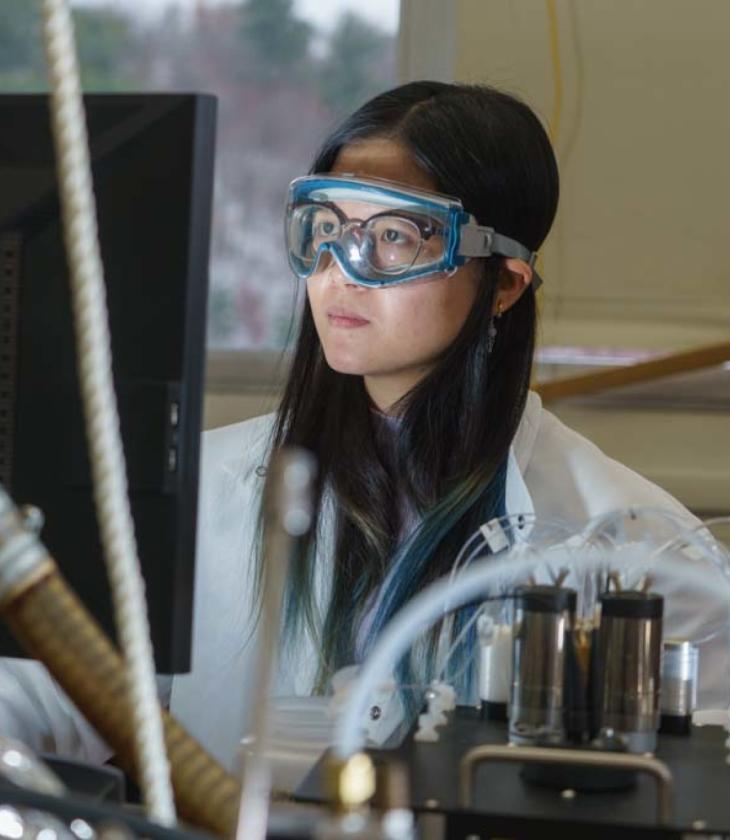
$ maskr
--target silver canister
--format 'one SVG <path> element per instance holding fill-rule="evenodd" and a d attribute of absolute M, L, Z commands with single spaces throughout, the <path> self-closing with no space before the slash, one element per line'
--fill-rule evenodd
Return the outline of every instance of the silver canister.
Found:
<path fill-rule="evenodd" d="M 628 751 L 638 753 L 651 753 L 655 750 L 659 720 L 660 672 L 662 633 L 663 597 L 655 593 L 628 590 L 601 595 L 601 613 L 599 633 L 599 666 L 597 698 L 601 731 L 611 730 L 625 741 Z"/>
<path fill-rule="evenodd" d="M 660 706 L 661 714 L 661 731 L 676 734 L 689 734 L 691 730 L 691 718 L 697 704 L 698 673 L 699 655 L 697 646 L 688 640 L 680 639 L 666 639 L 662 645 Z"/>
<path fill-rule="evenodd" d="M 554 586 L 525 586 L 516 591 L 513 637 L 512 681 L 510 696 L 509 727 L 509 741 L 516 744 L 547 744 L 563 742 L 565 734 L 564 716 L 566 667 L 567 663 L 566 648 L 570 643 L 576 608 L 576 594 L 575 590 Z"/>

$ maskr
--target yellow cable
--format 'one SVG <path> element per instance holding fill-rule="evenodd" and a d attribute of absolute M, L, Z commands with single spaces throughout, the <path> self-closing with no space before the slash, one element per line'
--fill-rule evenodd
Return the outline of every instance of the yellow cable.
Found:
<path fill-rule="evenodd" d="M 555 146 L 559 131 L 562 112 L 563 89 L 559 39 L 559 27 L 556 0 L 546 0 L 549 34 L 550 54 L 553 74 L 553 103 L 552 114 L 548 129 L 551 141 Z"/>

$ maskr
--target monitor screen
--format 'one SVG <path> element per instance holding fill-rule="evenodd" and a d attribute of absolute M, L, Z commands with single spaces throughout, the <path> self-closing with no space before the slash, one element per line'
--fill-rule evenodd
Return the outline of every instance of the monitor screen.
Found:
<path fill-rule="evenodd" d="M 216 101 L 209 95 L 101 94 L 84 96 L 109 312 L 114 376 L 136 536 L 145 583 L 158 673 L 174 673 L 189 670 L 194 573 L 199 447 L 202 413 L 206 308 L 215 132 Z M 0 95 L 0 479 L 17 503 L 40 507 L 46 521 L 40 536 L 72 586 L 108 633 L 113 634 L 112 608 L 95 515 L 78 384 L 68 274 L 62 234 L 48 100 L 46 95 Z M 5 627 L 0 629 L 0 656 L 21 653 Z"/>

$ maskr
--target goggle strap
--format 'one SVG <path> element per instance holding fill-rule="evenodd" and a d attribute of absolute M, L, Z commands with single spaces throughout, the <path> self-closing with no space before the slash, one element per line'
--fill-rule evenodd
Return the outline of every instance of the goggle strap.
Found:
<path fill-rule="evenodd" d="M 487 257 L 495 255 L 523 259 L 533 270 L 533 286 L 536 290 L 542 283 L 542 279 L 534 269 L 537 259 L 537 253 L 533 252 L 510 237 L 497 233 L 493 228 L 467 223 L 461 227 L 458 254 L 465 257 Z"/>

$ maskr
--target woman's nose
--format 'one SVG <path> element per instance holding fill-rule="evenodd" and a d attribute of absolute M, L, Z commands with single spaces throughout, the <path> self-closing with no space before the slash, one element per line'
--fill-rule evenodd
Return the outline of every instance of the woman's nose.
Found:
<path fill-rule="evenodd" d="M 331 253 L 327 252 L 321 256 L 320 270 L 326 282 L 335 285 L 340 285 L 364 289 L 364 287 L 356 283 L 344 273 L 337 260 Z"/>

